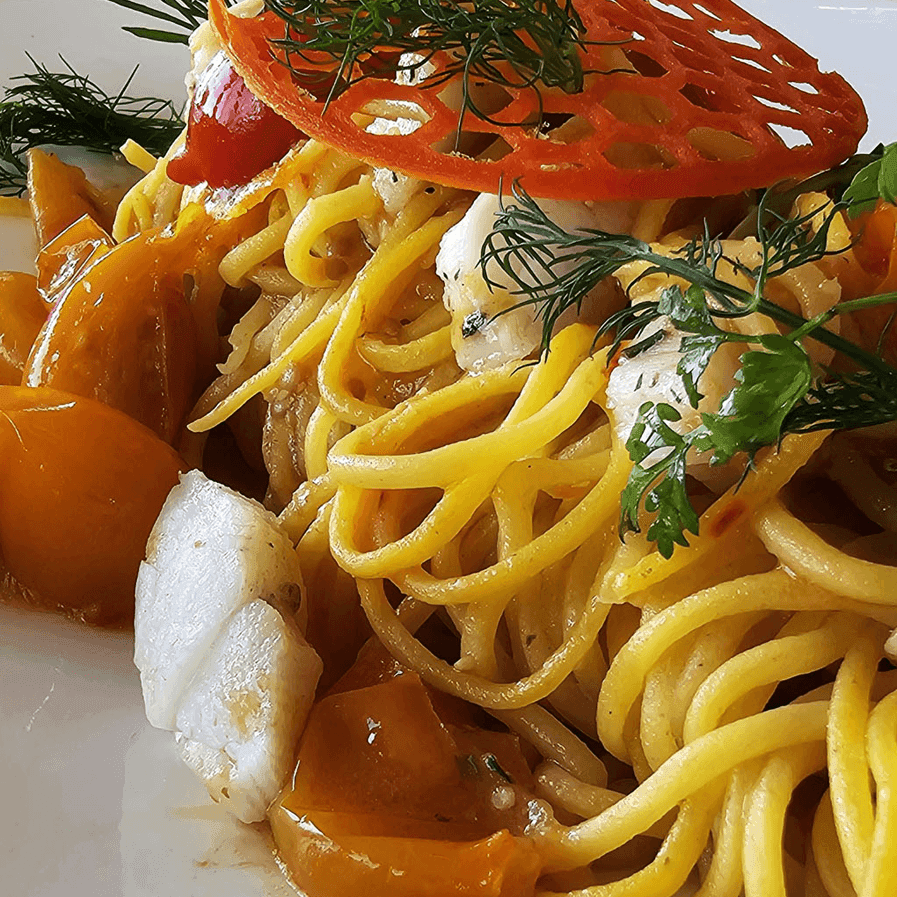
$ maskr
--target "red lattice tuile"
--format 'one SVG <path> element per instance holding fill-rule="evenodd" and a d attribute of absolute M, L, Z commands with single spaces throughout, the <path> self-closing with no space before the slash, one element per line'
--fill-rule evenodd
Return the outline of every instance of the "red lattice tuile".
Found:
<path fill-rule="evenodd" d="M 228 13 L 224 0 L 210 0 L 211 21 L 238 71 L 258 97 L 302 131 L 364 161 L 433 182 L 490 193 L 517 180 L 534 197 L 606 200 L 728 195 L 826 169 L 854 153 L 867 125 L 862 100 L 840 75 L 820 72 L 816 60 L 790 41 L 728 0 L 581 0 L 576 6 L 588 30 L 586 40 L 615 45 L 588 46 L 583 54 L 585 89 L 576 95 L 542 87 L 544 122 L 567 121 L 556 133 L 533 127 L 498 126 L 466 114 L 464 134 L 495 134 L 504 140 L 504 156 L 494 160 L 476 159 L 452 151 L 459 113 L 440 100 L 438 92 L 371 77 L 355 83 L 328 105 L 296 86 L 289 68 L 279 61 L 268 40 L 284 36 L 284 23 L 269 12 L 255 18 L 237 18 Z M 377 134 L 366 131 L 370 111 L 385 101 L 412 103 L 426 121 L 410 134 Z M 511 101 L 499 114 L 508 122 L 536 120 L 538 100 L 533 91 L 503 87 Z"/>

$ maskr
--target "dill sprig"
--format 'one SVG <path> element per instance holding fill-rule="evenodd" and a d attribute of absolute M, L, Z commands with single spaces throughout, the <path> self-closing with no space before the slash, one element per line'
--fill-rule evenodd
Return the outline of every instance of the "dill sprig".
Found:
<path fill-rule="evenodd" d="M 679 277 L 702 290 L 714 301 L 713 317 L 739 317 L 759 311 L 792 328 L 805 324 L 805 319 L 763 298 L 763 290 L 768 279 L 828 256 L 827 239 L 833 215 L 828 216 L 816 232 L 807 227 L 816 213 L 794 220 L 774 215 L 779 224 L 772 230 L 762 224 L 759 229 L 763 260 L 753 268 L 731 259 L 730 263 L 757 282 L 752 294 L 720 278 L 716 272 L 724 258 L 720 242 L 705 234 L 666 256 L 634 237 L 584 227 L 571 234 L 550 219 L 527 193 L 516 185 L 512 189 L 514 203 L 501 205 L 493 229 L 484 243 L 481 263 L 487 282 L 494 287 L 499 285 L 489 273 L 494 262 L 518 288 L 518 294 L 527 296 L 518 306 L 533 305 L 543 325 L 543 351 L 547 350 L 556 322 L 571 306 L 579 310 L 586 296 L 602 281 L 633 261 L 649 265 L 642 276 L 658 273 Z M 658 316 L 657 303 L 641 303 L 621 310 L 606 321 L 601 332 L 617 332 L 617 344 L 632 337 Z M 815 330 L 808 335 L 862 363 L 876 364 L 874 356 L 827 330 Z M 760 204 L 765 219 L 764 199 Z"/>
<path fill-rule="evenodd" d="M 448 61 L 435 75 L 419 81 L 424 88 L 435 88 L 461 73 L 463 88 L 462 111 L 490 121 L 488 111 L 478 107 L 469 87 L 476 80 L 522 89 L 554 86 L 572 94 L 583 89 L 583 71 L 580 55 L 586 29 L 570 0 L 560 3 L 550 0 L 476 0 L 462 4 L 448 0 L 265 0 L 265 6 L 285 22 L 285 38 L 272 42 L 282 50 L 298 84 L 316 95 L 325 94 L 328 103 L 352 84 L 368 77 L 389 78 L 402 71 L 417 81 L 421 70 L 436 54 L 444 54 Z M 401 60 L 404 53 L 418 54 L 414 61 Z M 299 58 L 312 67 L 290 63 Z"/>
<path fill-rule="evenodd" d="M 808 323 L 804 318 L 763 297 L 767 280 L 833 254 L 828 248 L 828 233 L 837 213 L 850 206 L 846 202 L 832 203 L 819 228 L 808 227 L 819 211 L 791 219 L 767 210 L 768 193 L 761 197 L 758 232 L 762 260 L 754 267 L 724 256 L 721 242 L 706 233 L 666 255 L 634 237 L 585 227 L 571 234 L 550 219 L 526 191 L 514 184 L 512 204 L 502 203 L 482 251 L 481 266 L 490 287 L 502 286 L 490 275 L 494 263 L 517 287 L 518 294 L 527 296 L 516 307 L 533 305 L 543 325 L 543 352 L 547 350 L 556 322 L 571 306 L 579 310 L 586 297 L 598 284 L 629 263 L 640 262 L 648 264 L 641 277 L 658 273 L 680 278 L 701 290 L 713 318 L 740 317 L 759 312 L 794 330 Z M 602 324 L 601 333 L 616 333 L 615 349 L 625 340 L 632 339 L 661 314 L 657 303 L 645 302 L 622 309 Z M 893 370 L 878 357 L 834 333 L 815 326 L 802 334 L 826 345 L 860 364 L 884 373 Z M 717 276 L 723 260 L 756 282 L 751 293 Z M 765 222 L 771 216 L 776 224 L 771 229 Z"/>
<path fill-rule="evenodd" d="M 207 5 L 205 0 L 158 0 L 164 8 L 153 7 L 134 0 L 108 0 L 114 4 L 148 16 L 177 26 L 178 31 L 155 29 L 137 26 L 127 26 L 122 29 L 141 38 L 163 42 L 188 44 L 189 33 L 196 29 L 207 17 Z"/>
<path fill-rule="evenodd" d="M 129 137 L 153 152 L 163 153 L 184 126 L 172 102 L 151 97 L 129 98 L 126 93 L 136 72 L 136 67 L 119 92 L 111 96 L 86 76 L 80 75 L 62 58 L 66 71 L 52 72 L 28 56 L 36 71 L 13 78 L 0 105 L 0 195 L 21 194 L 26 187 L 25 150 L 42 145 L 77 146 L 104 153 L 114 153 Z"/>
<path fill-rule="evenodd" d="M 533 305 L 543 321 L 543 351 L 559 318 L 568 308 L 579 307 L 598 283 L 634 261 L 646 264 L 640 278 L 659 272 L 685 281 L 685 288 L 678 284 L 666 288 L 657 300 L 636 303 L 610 316 L 599 331 L 615 335 L 612 350 L 633 358 L 666 337 L 660 320 L 668 319 L 678 333 L 680 358 L 677 367 L 688 402 L 696 410 L 703 397 L 699 383 L 714 354 L 725 343 L 745 344 L 735 386 L 722 399 L 717 410 L 700 413 L 700 423 L 683 433 L 681 411 L 668 403 L 646 402 L 641 406 L 625 445 L 635 465 L 621 497 L 620 534 L 640 530 L 643 509 L 651 518 L 647 536 L 669 558 L 676 545 L 688 545 L 686 532 L 698 533 L 698 518 L 687 489 L 688 460 L 695 452 L 708 454 L 711 464 L 723 464 L 743 453 L 749 470 L 758 449 L 777 444 L 789 433 L 854 429 L 897 419 L 897 370 L 882 357 L 826 329 L 824 325 L 835 316 L 897 301 L 897 292 L 843 302 L 809 321 L 764 297 L 768 280 L 829 255 L 828 232 L 837 215 L 880 200 L 894 202 L 897 190 L 897 144 L 845 169 L 831 181 L 835 187 L 844 170 L 856 175 L 841 197 L 824 210 L 821 224 L 810 227 L 818 213 L 789 218 L 776 211 L 771 193 L 764 194 L 756 217 L 760 259 L 756 266 L 725 257 L 721 241 L 708 233 L 665 255 L 638 239 L 588 228 L 569 234 L 548 218 L 533 199 L 516 186 L 511 203 L 502 205 L 480 257 L 483 274 L 496 287 L 495 266 L 526 296 L 519 305 Z M 724 329 L 716 322 L 761 313 L 785 326 L 786 332 L 745 335 Z M 846 370 L 815 370 L 803 344 L 807 338 L 825 344 L 849 360 Z M 724 262 L 754 281 L 753 290 L 744 290 L 719 276 Z"/>

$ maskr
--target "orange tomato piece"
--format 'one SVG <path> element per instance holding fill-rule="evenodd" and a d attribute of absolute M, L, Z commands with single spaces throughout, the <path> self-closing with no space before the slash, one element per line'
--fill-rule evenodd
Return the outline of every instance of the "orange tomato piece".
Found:
<path fill-rule="evenodd" d="M 310 894 L 340 897 L 364 893 L 413 897 L 466 894 L 523 896 L 532 894 L 540 865 L 533 843 L 510 833 L 524 828 L 527 809 L 522 790 L 508 809 L 497 809 L 491 797 L 512 782 L 529 785 L 530 774 L 514 736 L 444 722 L 419 677 L 406 671 L 373 686 L 332 694 L 316 704 L 308 720 L 291 786 L 282 794 L 269 815 L 280 855 L 300 889 Z"/>
<path fill-rule="evenodd" d="M 889 203 L 879 202 L 875 209 L 858 219 L 854 227 L 858 239 L 853 250 L 859 264 L 875 280 L 877 292 L 891 291 L 897 289 L 897 207 Z"/>
<path fill-rule="evenodd" d="M 532 844 L 503 831 L 483 839 L 469 842 L 414 838 L 363 836 L 345 836 L 332 838 L 308 817 L 297 817 L 278 804 L 269 816 L 281 858 L 285 861 L 297 886 L 311 897 L 355 897 L 366 894 L 388 897 L 524 897 L 533 894 L 539 867 L 538 855 Z"/>
<path fill-rule="evenodd" d="M 48 386 L 96 399 L 122 411 L 156 432 L 166 443 L 175 441 L 193 399 L 196 365 L 196 339 L 192 314 L 184 294 L 183 266 L 178 257 L 183 248 L 153 232 L 146 232 L 108 250 L 63 292 L 33 347 L 22 378 L 23 386 Z"/>
<path fill-rule="evenodd" d="M 897 291 L 897 207 L 880 201 L 875 209 L 851 222 L 855 242 L 845 254 L 832 256 L 823 262 L 832 276 L 837 278 L 842 287 L 842 300 L 853 300 L 863 296 L 884 294 Z M 897 302 L 853 312 L 842 317 L 842 325 L 846 336 L 873 352 L 881 351 L 886 361 L 897 365 L 897 325 L 891 320 L 897 310 Z"/>
<path fill-rule="evenodd" d="M 28 190 L 39 246 L 44 246 L 85 214 L 91 216 L 104 230 L 111 230 L 116 205 L 89 182 L 81 169 L 63 162 L 54 155 L 46 153 L 39 149 L 31 149 L 28 153 L 29 166 L 28 181 Z"/>
<path fill-rule="evenodd" d="M 105 231 L 88 215 L 84 215 L 41 248 L 37 257 L 38 287 L 51 302 L 54 295 L 61 292 L 82 274 L 89 264 L 110 250 L 115 244 L 111 236 Z"/>
<path fill-rule="evenodd" d="M 0 550 L 11 574 L 36 595 L 42 606 L 74 612 L 92 623 L 124 624 L 132 617 L 135 581 L 150 530 L 166 497 L 184 466 L 177 454 L 148 429 L 118 411 L 93 400 L 50 389 L 0 386 Z"/>
<path fill-rule="evenodd" d="M 24 366 L 32 346 L 47 316 L 47 309 L 38 291 L 34 276 L 18 272 L 0 272 L 0 384 L 20 385 Z"/>

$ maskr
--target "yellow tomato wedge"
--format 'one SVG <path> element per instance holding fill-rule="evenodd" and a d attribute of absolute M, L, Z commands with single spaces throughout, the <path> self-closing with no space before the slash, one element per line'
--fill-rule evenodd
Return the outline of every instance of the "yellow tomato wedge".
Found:
<path fill-rule="evenodd" d="M 153 522 L 184 465 L 178 455 L 147 428 L 118 411 L 96 401 L 47 388 L 29 388 L 0 385 L 0 551 L 12 576 L 34 593 L 41 606 L 73 612 L 93 623 L 124 624 L 132 617 L 136 575 Z"/>
<path fill-rule="evenodd" d="M 89 215 L 85 214 L 39 250 L 36 262 L 39 289 L 51 301 L 76 280 L 91 263 L 111 249 L 116 244 L 111 236 Z"/>
<path fill-rule="evenodd" d="M 184 242 L 162 237 L 156 232 L 146 232 L 109 249 L 64 290 L 33 347 L 24 372 L 23 386 L 48 386 L 96 399 L 120 410 L 149 427 L 168 443 L 176 439 L 193 398 L 196 363 L 196 338 L 193 317 L 184 293 Z"/>
<path fill-rule="evenodd" d="M 383 683 L 327 696 L 312 710 L 301 744 L 295 776 L 269 814 L 279 854 L 300 890 L 313 896 L 348 897 L 363 894 L 388 894 L 392 897 L 486 897 L 525 897 L 532 894 L 541 864 L 533 842 L 510 831 L 521 831 L 526 819 L 526 793 L 511 786 L 529 780 L 529 771 L 514 736 L 444 721 L 417 675 L 405 672 Z M 513 799 L 494 801 L 497 793 Z"/>
<path fill-rule="evenodd" d="M 0 384 L 20 385 L 24 366 L 33 343 L 47 316 L 47 308 L 40 295 L 33 275 L 17 272 L 0 272 Z"/>
<path fill-rule="evenodd" d="M 105 230 L 111 230 L 116 204 L 89 182 L 81 168 L 62 162 L 57 156 L 32 148 L 28 153 L 28 190 L 39 246 L 44 246 L 85 214 L 90 216 Z"/>

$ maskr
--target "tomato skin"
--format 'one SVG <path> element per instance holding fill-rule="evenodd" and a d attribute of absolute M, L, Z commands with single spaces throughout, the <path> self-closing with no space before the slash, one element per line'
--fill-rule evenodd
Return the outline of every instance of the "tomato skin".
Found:
<path fill-rule="evenodd" d="M 149 231 L 112 248 L 64 290 L 32 348 L 23 376 L 23 386 L 47 386 L 95 399 L 116 408 L 155 431 L 163 439 L 171 444 L 179 433 L 192 400 L 196 373 L 196 335 L 192 314 L 184 295 L 181 255 L 186 248 Z"/>
<path fill-rule="evenodd" d="M 134 587 L 150 530 L 166 497 L 184 466 L 179 456 L 148 429 L 116 410 L 92 400 L 52 389 L 0 386 L 0 549 L 9 572 L 35 594 L 41 606 L 73 612 L 92 623 L 126 625 L 133 615 Z"/>
<path fill-rule="evenodd" d="M 206 181 L 213 188 L 241 186 L 282 158 L 289 149 L 304 137 L 303 133 L 259 100 L 250 90 L 224 54 L 219 52 L 200 75 L 189 111 L 187 136 L 184 149 L 167 163 L 167 175 L 177 183 L 194 186 Z"/>
<path fill-rule="evenodd" d="M 38 287 L 50 307 L 54 304 L 55 298 L 63 292 L 96 260 L 114 247 L 115 241 L 89 215 L 85 214 L 41 248 L 37 257 Z"/>
<path fill-rule="evenodd" d="M 28 190 L 39 246 L 45 246 L 85 214 L 94 219 L 105 231 L 111 231 L 116 205 L 89 182 L 81 169 L 63 162 L 55 156 L 38 149 L 31 149 L 28 153 Z"/>
<path fill-rule="evenodd" d="M 534 846 L 503 831 L 477 841 L 458 841 L 384 836 L 346 835 L 332 838 L 308 817 L 296 817 L 280 805 L 276 805 L 270 817 L 273 832 L 281 854 L 289 853 L 288 865 L 298 888 L 312 897 L 356 897 L 367 894 L 389 897 L 526 897 L 533 894 L 540 862 Z"/>
<path fill-rule="evenodd" d="M 532 778 L 513 735 L 483 730 L 464 721 L 464 713 L 446 713 L 416 674 L 382 665 L 374 652 L 362 652 L 361 669 L 349 674 L 338 687 L 386 675 L 378 684 L 329 694 L 313 708 L 302 739 L 295 775 L 269 814 L 279 854 L 302 892 L 333 897 L 377 894 L 386 897 L 448 897 L 465 894 L 478 897 L 525 897 L 532 894 L 541 864 L 533 841 L 510 833 L 523 830 L 527 820 L 527 804 L 522 789 L 509 809 L 498 809 L 492 800 L 496 787 L 504 788 L 509 780 L 525 788 Z M 503 771 L 500 775 L 488 764 L 490 760 Z M 449 715 L 462 723 L 459 727 L 448 721 Z"/>
<path fill-rule="evenodd" d="M 18 272 L 0 272 L 0 384 L 20 385 L 23 369 L 32 345 L 46 319 L 47 309 L 38 291 L 34 276 Z"/>

